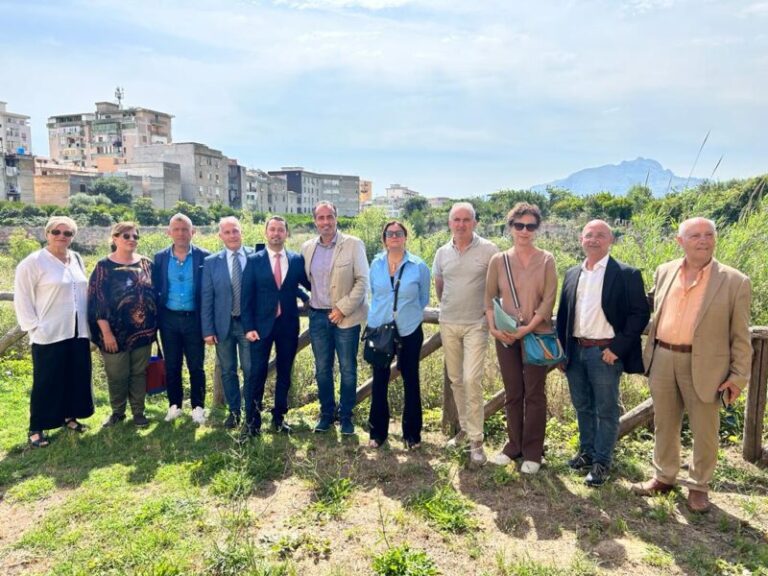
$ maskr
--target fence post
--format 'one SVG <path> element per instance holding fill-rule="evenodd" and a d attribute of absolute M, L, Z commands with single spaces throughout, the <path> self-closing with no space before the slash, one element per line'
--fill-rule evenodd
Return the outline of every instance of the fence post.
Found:
<path fill-rule="evenodd" d="M 447 436 L 453 437 L 460 429 L 458 414 L 452 391 L 450 380 L 448 377 L 447 370 L 444 362 L 443 369 L 443 395 L 442 418 L 442 427 Z"/>
<path fill-rule="evenodd" d="M 768 390 L 768 327 L 753 327 L 752 334 L 753 358 L 750 382 L 747 391 L 743 434 L 744 438 L 742 455 L 744 459 L 750 462 L 759 462 L 763 456 L 762 438 L 763 430 L 763 423 L 766 407 L 766 397 Z"/>

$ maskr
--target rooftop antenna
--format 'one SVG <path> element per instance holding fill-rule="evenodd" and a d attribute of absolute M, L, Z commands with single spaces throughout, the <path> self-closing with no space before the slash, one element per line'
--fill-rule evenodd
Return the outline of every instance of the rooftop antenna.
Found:
<path fill-rule="evenodd" d="M 122 87 L 118 86 L 115 91 L 115 97 L 117 100 L 118 106 L 121 110 L 122 106 L 122 101 L 124 97 L 124 90 Z"/>

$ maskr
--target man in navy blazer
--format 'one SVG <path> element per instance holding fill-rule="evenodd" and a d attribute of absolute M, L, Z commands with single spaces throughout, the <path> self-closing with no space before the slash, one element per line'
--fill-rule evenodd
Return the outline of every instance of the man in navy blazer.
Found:
<path fill-rule="evenodd" d="M 221 219 L 219 223 L 219 236 L 226 248 L 205 258 L 202 276 L 201 315 L 202 335 L 206 345 L 214 345 L 221 370 L 222 388 L 230 412 L 224 423 L 225 428 L 234 428 L 241 422 L 241 393 L 238 375 L 238 354 L 243 373 L 243 381 L 247 382 L 250 375 L 250 344 L 245 337 L 241 319 L 242 313 L 241 307 L 242 279 L 248 256 L 253 253 L 253 249 L 242 245 L 242 239 L 240 222 L 236 217 L 230 216 Z"/>
<path fill-rule="evenodd" d="M 557 317 L 558 336 L 566 351 L 567 357 L 565 368 L 573 404 L 576 411 L 580 437 L 579 451 L 568 463 L 572 469 L 589 471 L 584 483 L 592 487 L 601 486 L 608 479 L 614 446 L 617 439 L 621 409 L 618 384 L 622 373 L 640 373 L 644 371 L 641 347 L 641 335 L 648 322 L 650 314 L 642 277 L 639 271 L 613 259 L 609 254 L 614 237 L 609 225 L 601 220 L 592 220 L 584 228 L 579 238 L 586 257 L 583 263 L 568 270 L 564 279 Z"/>
<path fill-rule="evenodd" d="M 276 350 L 276 378 L 274 406 L 272 410 L 272 426 L 274 431 L 291 432 L 284 419 L 288 409 L 288 394 L 291 382 L 291 372 L 297 351 L 299 330 L 299 313 L 297 298 L 305 302 L 310 298 L 299 286 L 309 289 L 309 282 L 306 276 L 303 257 L 284 248 L 288 232 L 287 222 L 281 216 L 273 216 L 266 223 L 267 247 L 248 257 L 243 282 L 242 324 L 247 338 L 251 343 L 251 374 L 244 388 L 246 411 L 246 434 L 251 437 L 260 433 L 262 404 L 268 369 L 269 355 L 274 342 Z"/>
<path fill-rule="evenodd" d="M 171 217 L 167 232 L 173 242 L 171 246 L 155 254 L 152 275 L 157 298 L 159 325 L 166 365 L 166 380 L 169 408 L 165 421 L 172 421 L 182 414 L 183 393 L 181 375 L 183 357 L 186 357 L 187 367 L 190 375 L 192 416 L 194 422 L 201 425 L 205 423 L 204 401 L 205 395 L 204 350 L 200 321 L 202 274 L 204 260 L 210 253 L 191 244 L 195 229 L 189 217 L 180 212 Z"/>

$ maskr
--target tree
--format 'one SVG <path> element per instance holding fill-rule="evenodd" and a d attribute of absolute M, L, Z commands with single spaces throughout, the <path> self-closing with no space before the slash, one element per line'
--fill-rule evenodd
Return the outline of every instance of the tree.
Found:
<path fill-rule="evenodd" d="M 633 185 L 627 192 L 626 197 L 632 205 L 632 209 L 633 213 L 639 213 L 645 208 L 648 203 L 653 201 L 653 195 L 652 191 L 649 187 L 641 185 Z"/>
<path fill-rule="evenodd" d="M 422 196 L 416 196 L 407 199 L 404 203 L 402 209 L 402 215 L 404 219 L 410 219 L 412 213 L 419 211 L 424 212 L 429 209 L 429 204 L 427 199 Z"/>
<path fill-rule="evenodd" d="M 113 203 L 131 205 L 133 198 L 131 185 L 124 179 L 112 176 L 113 177 L 106 177 L 95 180 L 89 191 L 89 195 L 97 195 L 102 194 L 109 198 Z"/>
<path fill-rule="evenodd" d="M 133 204 L 134 217 L 139 224 L 147 226 L 153 226 L 159 223 L 158 215 L 153 206 L 152 200 L 150 198 L 142 197 L 136 199 Z"/>

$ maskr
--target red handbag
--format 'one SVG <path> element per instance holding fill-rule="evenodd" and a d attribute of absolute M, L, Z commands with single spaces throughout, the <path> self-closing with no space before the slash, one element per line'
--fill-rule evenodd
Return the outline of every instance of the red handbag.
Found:
<path fill-rule="evenodd" d="M 156 338 L 154 342 L 157 346 L 157 355 L 150 356 L 149 364 L 146 369 L 146 391 L 147 395 L 155 395 L 166 391 L 166 371 L 165 362 L 159 340 Z"/>

